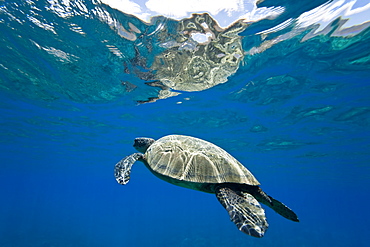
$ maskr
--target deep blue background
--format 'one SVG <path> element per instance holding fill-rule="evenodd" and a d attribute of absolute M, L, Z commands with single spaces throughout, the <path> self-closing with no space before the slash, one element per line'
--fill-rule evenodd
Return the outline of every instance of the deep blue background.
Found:
<path fill-rule="evenodd" d="M 136 105 L 135 100 L 155 95 L 158 90 L 150 88 L 137 79 L 138 88 L 130 94 L 117 95 L 109 100 L 102 100 L 99 93 L 120 82 L 122 63 L 111 57 L 96 37 L 113 35 L 110 29 L 95 19 L 69 19 L 88 29 L 101 31 L 89 33 L 79 41 L 68 32 L 61 34 L 61 30 L 67 29 L 67 20 L 59 18 L 44 10 L 43 17 L 52 19 L 59 31 L 58 37 L 28 23 L 21 26 L 2 13 L 7 22 L 1 23 L 2 57 L 0 102 L 0 194 L 0 246 L 367 246 L 369 239 L 367 224 L 370 220 L 368 209 L 370 189 L 369 152 L 370 114 L 369 85 L 369 29 L 353 37 L 336 37 L 324 36 L 301 43 L 298 37 L 285 41 L 260 54 L 246 57 L 245 63 L 226 83 L 202 92 L 184 92 L 179 96 L 147 104 Z M 196 136 L 212 142 L 228 151 L 253 172 L 266 192 L 291 207 L 299 216 L 301 223 L 290 222 L 265 207 L 270 226 L 264 238 L 258 239 L 242 234 L 230 221 L 226 212 L 213 195 L 173 186 L 156 178 L 140 163 L 134 165 L 130 182 L 125 187 L 117 184 L 113 175 L 113 166 L 123 157 L 134 152 L 132 142 L 135 137 L 144 136 L 156 138 L 172 133 Z M 53 46 L 79 56 L 79 61 L 62 63 L 28 41 L 44 38 L 44 48 Z M 12 9 L 8 4 L 8 11 L 14 15 L 21 14 L 17 9 L 27 11 L 27 4 Z M 253 126 L 262 125 L 265 131 L 253 132 Z M 247 47 L 252 36 L 246 36 L 243 41 Z M 41 10 L 44 3 L 37 3 Z M 331 110 L 319 112 L 326 107 Z"/>

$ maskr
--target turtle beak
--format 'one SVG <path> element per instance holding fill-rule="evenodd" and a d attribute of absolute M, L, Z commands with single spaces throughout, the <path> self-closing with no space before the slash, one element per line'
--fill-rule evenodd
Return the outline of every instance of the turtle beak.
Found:
<path fill-rule="evenodd" d="M 149 147 L 154 141 L 154 139 L 142 137 L 138 138 L 137 137 L 134 141 L 134 145 L 133 143 L 134 148 L 140 152 L 145 153 L 146 151 Z"/>
<path fill-rule="evenodd" d="M 137 137 L 134 141 L 133 146 L 135 148 L 139 147 L 143 145 L 139 139 Z"/>
<path fill-rule="evenodd" d="M 146 146 L 145 139 L 143 138 L 136 138 L 134 141 L 133 147 L 140 152 L 145 153 L 145 152 L 147 148 L 147 144 Z"/>

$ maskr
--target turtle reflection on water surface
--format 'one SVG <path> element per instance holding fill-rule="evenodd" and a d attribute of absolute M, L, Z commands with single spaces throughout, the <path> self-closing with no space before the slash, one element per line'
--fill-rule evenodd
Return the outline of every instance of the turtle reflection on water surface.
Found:
<path fill-rule="evenodd" d="M 241 39 L 239 33 L 245 30 L 248 25 L 241 20 L 238 21 L 226 29 L 221 28 L 213 18 L 208 14 L 193 14 L 191 18 L 184 19 L 177 23 L 176 33 L 171 32 L 166 28 L 159 30 L 157 36 L 161 47 L 166 49 L 157 55 L 148 71 L 135 70 L 134 74 L 145 80 L 157 81 L 154 83 L 147 83 L 148 85 L 158 87 L 161 89 L 158 96 L 147 101 L 148 102 L 149 102 L 178 95 L 180 93 L 171 91 L 171 89 L 179 91 L 201 91 L 226 82 L 228 77 L 236 72 L 244 56 Z M 145 63 L 146 58 L 140 55 L 138 51 L 135 60 L 141 64 Z"/>
<path fill-rule="evenodd" d="M 239 230 L 249 235 L 262 238 L 268 227 L 264 211 L 259 202 L 265 204 L 284 217 L 293 221 L 299 222 L 297 215 L 290 209 L 282 203 L 263 192 L 259 186 L 260 184 L 248 169 L 223 149 L 209 142 L 194 137 L 178 135 L 169 135 L 156 140 L 149 138 L 136 138 L 134 142 L 134 146 L 140 153 L 134 153 L 124 158 L 115 165 L 115 177 L 118 183 L 123 185 L 129 182 L 131 169 L 132 165 L 138 160 L 144 163 L 149 170 L 156 176 L 163 180 L 175 185 L 209 193 L 214 193 L 221 204 L 228 211 L 231 221 L 235 223 Z"/>

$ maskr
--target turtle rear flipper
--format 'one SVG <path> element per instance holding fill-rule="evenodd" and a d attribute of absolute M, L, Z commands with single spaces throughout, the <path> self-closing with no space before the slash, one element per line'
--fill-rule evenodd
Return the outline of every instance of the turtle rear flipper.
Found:
<path fill-rule="evenodd" d="M 118 162 L 115 166 L 114 171 L 114 175 L 118 183 L 124 185 L 128 183 L 130 179 L 131 168 L 134 163 L 138 160 L 143 158 L 143 154 L 139 153 L 135 153 L 128 156 L 127 156 Z"/>
<path fill-rule="evenodd" d="M 258 201 L 268 206 L 274 210 L 275 212 L 288 219 L 297 222 L 299 222 L 298 216 L 294 213 L 291 209 L 281 202 L 266 194 L 260 190 L 261 194 L 256 193 L 254 195 Z"/>
<path fill-rule="evenodd" d="M 299 222 L 298 216 L 294 213 L 291 209 L 281 202 L 269 196 L 270 200 L 271 200 L 271 204 L 267 203 L 266 205 L 270 207 L 276 212 L 286 218 L 293 221 L 298 222 Z"/>
<path fill-rule="evenodd" d="M 243 196 L 245 197 L 240 196 L 235 192 L 231 189 L 226 187 L 220 187 L 216 189 L 216 196 L 219 201 L 228 212 L 230 217 L 231 221 L 235 223 L 239 230 L 249 235 L 256 237 L 263 237 L 265 232 L 268 227 L 264 211 L 261 207 L 257 200 L 251 195 L 246 193 Z"/>

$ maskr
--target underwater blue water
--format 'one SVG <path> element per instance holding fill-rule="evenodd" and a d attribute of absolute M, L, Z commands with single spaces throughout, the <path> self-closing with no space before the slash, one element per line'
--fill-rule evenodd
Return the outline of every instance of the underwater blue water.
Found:
<path fill-rule="evenodd" d="M 256 21 L 239 33 L 244 52 L 237 69 L 229 74 L 227 81 L 203 90 L 183 90 L 147 84 L 163 79 L 150 68 L 160 54 L 176 47 L 166 47 L 162 38 L 179 41 L 176 31 L 179 22 L 161 17 L 149 24 L 93 1 L 1 1 L 0 6 L 0 158 L 0 246 L 314 246 L 368 246 L 370 239 L 368 232 L 370 192 L 370 37 L 369 20 L 345 28 L 344 20 L 352 20 L 348 10 L 368 5 L 360 1 L 350 6 L 344 1 L 300 1 L 262 1 L 259 6 L 284 6 L 286 11 L 277 18 Z M 133 139 L 139 136 L 158 138 L 170 134 L 183 134 L 205 139 L 225 149 L 246 166 L 259 180 L 264 191 L 291 207 L 299 215 L 300 223 L 289 221 L 264 206 L 270 227 L 261 240 L 241 233 L 229 219 L 228 214 L 213 195 L 174 186 L 156 178 L 139 162 L 134 165 L 130 182 L 124 186 L 118 184 L 113 177 L 113 167 L 121 158 L 134 152 Z M 328 24 L 313 23 L 305 27 L 299 26 L 297 18 L 323 4 L 328 8 L 321 15 L 329 15 L 342 8 Z M 294 21 L 279 31 L 260 33 L 282 23 L 290 18 Z M 161 92 L 180 94 L 161 98 Z M 128 31 L 133 23 L 141 32 Z M 126 31 L 122 31 L 117 23 L 121 23 Z M 134 41 L 126 37 L 135 34 Z M 330 4 L 338 4 L 329 11 Z"/>

